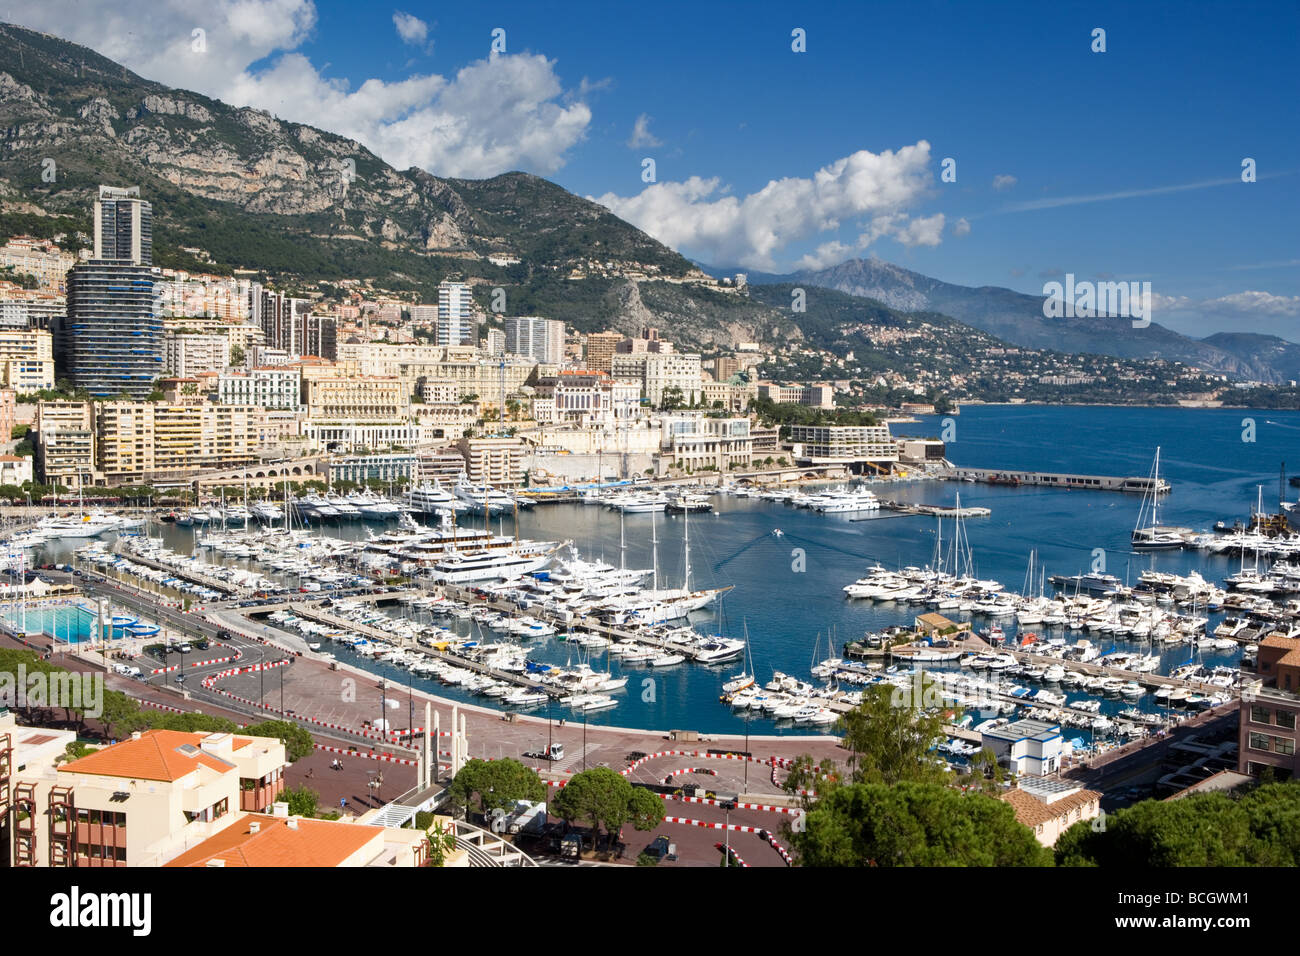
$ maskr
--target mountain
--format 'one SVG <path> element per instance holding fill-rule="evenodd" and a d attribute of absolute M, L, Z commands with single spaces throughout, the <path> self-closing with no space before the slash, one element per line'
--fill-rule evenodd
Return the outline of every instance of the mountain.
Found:
<path fill-rule="evenodd" d="M 1285 374 L 1265 357 L 1245 350 L 1231 350 L 1211 340 L 1195 340 L 1152 322 L 1147 328 L 1133 328 L 1131 319 L 1104 317 L 1082 318 L 1047 318 L 1043 313 L 1043 298 L 993 286 L 975 288 L 951 284 L 875 259 L 856 259 L 819 271 L 803 271 L 784 277 L 784 281 L 827 288 L 875 300 L 902 311 L 938 311 L 1017 346 L 1138 359 L 1160 358 L 1178 361 L 1237 378 L 1275 382 L 1296 376 Z"/>
<path fill-rule="evenodd" d="M 1225 333 L 1213 334 L 1203 340 L 1206 344 L 1237 356 L 1246 361 L 1265 364 L 1277 373 L 1282 381 L 1295 380 L 1300 382 L 1300 345 L 1272 335 L 1253 333 Z"/>

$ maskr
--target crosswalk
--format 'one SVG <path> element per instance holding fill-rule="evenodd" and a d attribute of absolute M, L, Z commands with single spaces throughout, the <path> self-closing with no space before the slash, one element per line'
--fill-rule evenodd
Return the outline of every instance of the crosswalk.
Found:
<path fill-rule="evenodd" d="M 582 765 L 584 758 L 590 758 L 593 753 L 601 749 L 601 744 L 591 743 L 583 746 L 580 750 L 573 754 L 567 755 L 565 759 L 555 766 L 556 769 L 566 772 L 572 770 L 575 765 L 580 766 Z M 587 759 L 587 765 L 591 767 L 591 760 Z"/>

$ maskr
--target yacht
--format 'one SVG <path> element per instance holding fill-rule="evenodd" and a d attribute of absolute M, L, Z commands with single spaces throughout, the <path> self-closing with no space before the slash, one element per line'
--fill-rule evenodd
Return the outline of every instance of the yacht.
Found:
<path fill-rule="evenodd" d="M 1160 489 L 1159 468 L 1160 448 L 1157 446 L 1151 475 L 1150 484 L 1144 494 L 1137 522 L 1131 536 L 1131 542 L 1133 549 L 1142 551 L 1180 549 L 1185 544 L 1182 537 L 1178 532 L 1159 526 L 1159 505 Z"/>
<path fill-rule="evenodd" d="M 444 490 L 436 480 L 431 483 L 427 481 L 418 487 L 407 490 L 406 504 L 415 512 L 425 514 L 433 514 L 439 511 L 458 512 L 470 511 L 471 505 L 445 489 Z"/>
<path fill-rule="evenodd" d="M 468 505 L 470 511 L 479 515 L 485 511 L 491 516 L 507 510 L 514 510 L 517 501 L 506 493 L 487 485 L 473 485 L 462 478 L 455 487 L 455 496 Z"/>
<path fill-rule="evenodd" d="M 880 509 L 880 501 L 874 493 L 866 488 L 846 491 L 829 493 L 821 496 L 812 506 L 817 512 L 829 514 L 846 513 L 859 513 L 869 511 L 876 511 Z"/>

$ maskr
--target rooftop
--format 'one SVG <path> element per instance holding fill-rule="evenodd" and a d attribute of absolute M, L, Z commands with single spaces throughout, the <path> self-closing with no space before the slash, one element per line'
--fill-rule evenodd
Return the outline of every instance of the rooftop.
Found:
<path fill-rule="evenodd" d="M 1014 788 L 998 796 L 1013 807 L 1017 821 L 1026 826 L 1033 828 L 1043 823 L 1066 816 L 1076 809 L 1085 807 L 1100 800 L 1102 794 L 1096 791 L 1078 789 L 1049 803 L 1022 788 Z"/>
<path fill-rule="evenodd" d="M 384 834 L 384 828 L 343 822 L 279 817 L 258 814 L 247 816 L 167 863 L 167 867 L 189 867 L 215 865 L 234 867 L 335 867 L 341 865 L 378 836 Z"/>
<path fill-rule="evenodd" d="M 203 766 L 220 773 L 233 769 L 233 764 L 203 749 L 202 744 L 208 738 L 221 739 L 228 735 L 159 730 L 152 730 L 63 765 L 60 770 L 74 773 L 172 782 Z M 231 751 L 242 749 L 253 741 L 247 737 L 232 737 Z"/>

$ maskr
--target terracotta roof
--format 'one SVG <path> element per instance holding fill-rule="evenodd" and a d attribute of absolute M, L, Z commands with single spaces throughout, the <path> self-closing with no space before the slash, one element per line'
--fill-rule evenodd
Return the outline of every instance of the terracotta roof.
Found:
<path fill-rule="evenodd" d="M 211 860 L 220 860 L 228 867 L 336 867 L 385 830 L 381 827 L 323 820 L 297 819 L 297 829 L 291 829 L 286 819 L 263 815 L 249 815 L 167 863 L 167 867 L 186 867 L 205 866 Z M 258 826 L 258 833 L 250 832 L 255 822 Z"/>
<path fill-rule="evenodd" d="M 1055 819 L 1063 818 L 1076 809 L 1100 800 L 1102 793 L 1089 790 L 1081 790 L 1057 800 L 1049 804 L 1021 789 L 1014 788 L 998 797 L 1012 806 L 1017 821 L 1031 828 Z"/>
<path fill-rule="evenodd" d="M 153 730 L 143 733 L 139 739 L 129 739 L 63 765 L 60 770 L 95 775 L 165 781 L 174 781 L 190 773 L 200 764 L 223 774 L 235 766 L 213 754 L 202 751 L 200 745 L 206 734 L 164 730 Z M 195 749 L 187 754 L 180 749 L 187 745 Z"/>
<path fill-rule="evenodd" d="M 1276 659 L 1275 663 L 1296 666 L 1300 666 L 1300 639 L 1286 637 L 1277 633 L 1269 635 L 1258 644 L 1262 648 L 1278 649 L 1285 652 Z"/>

